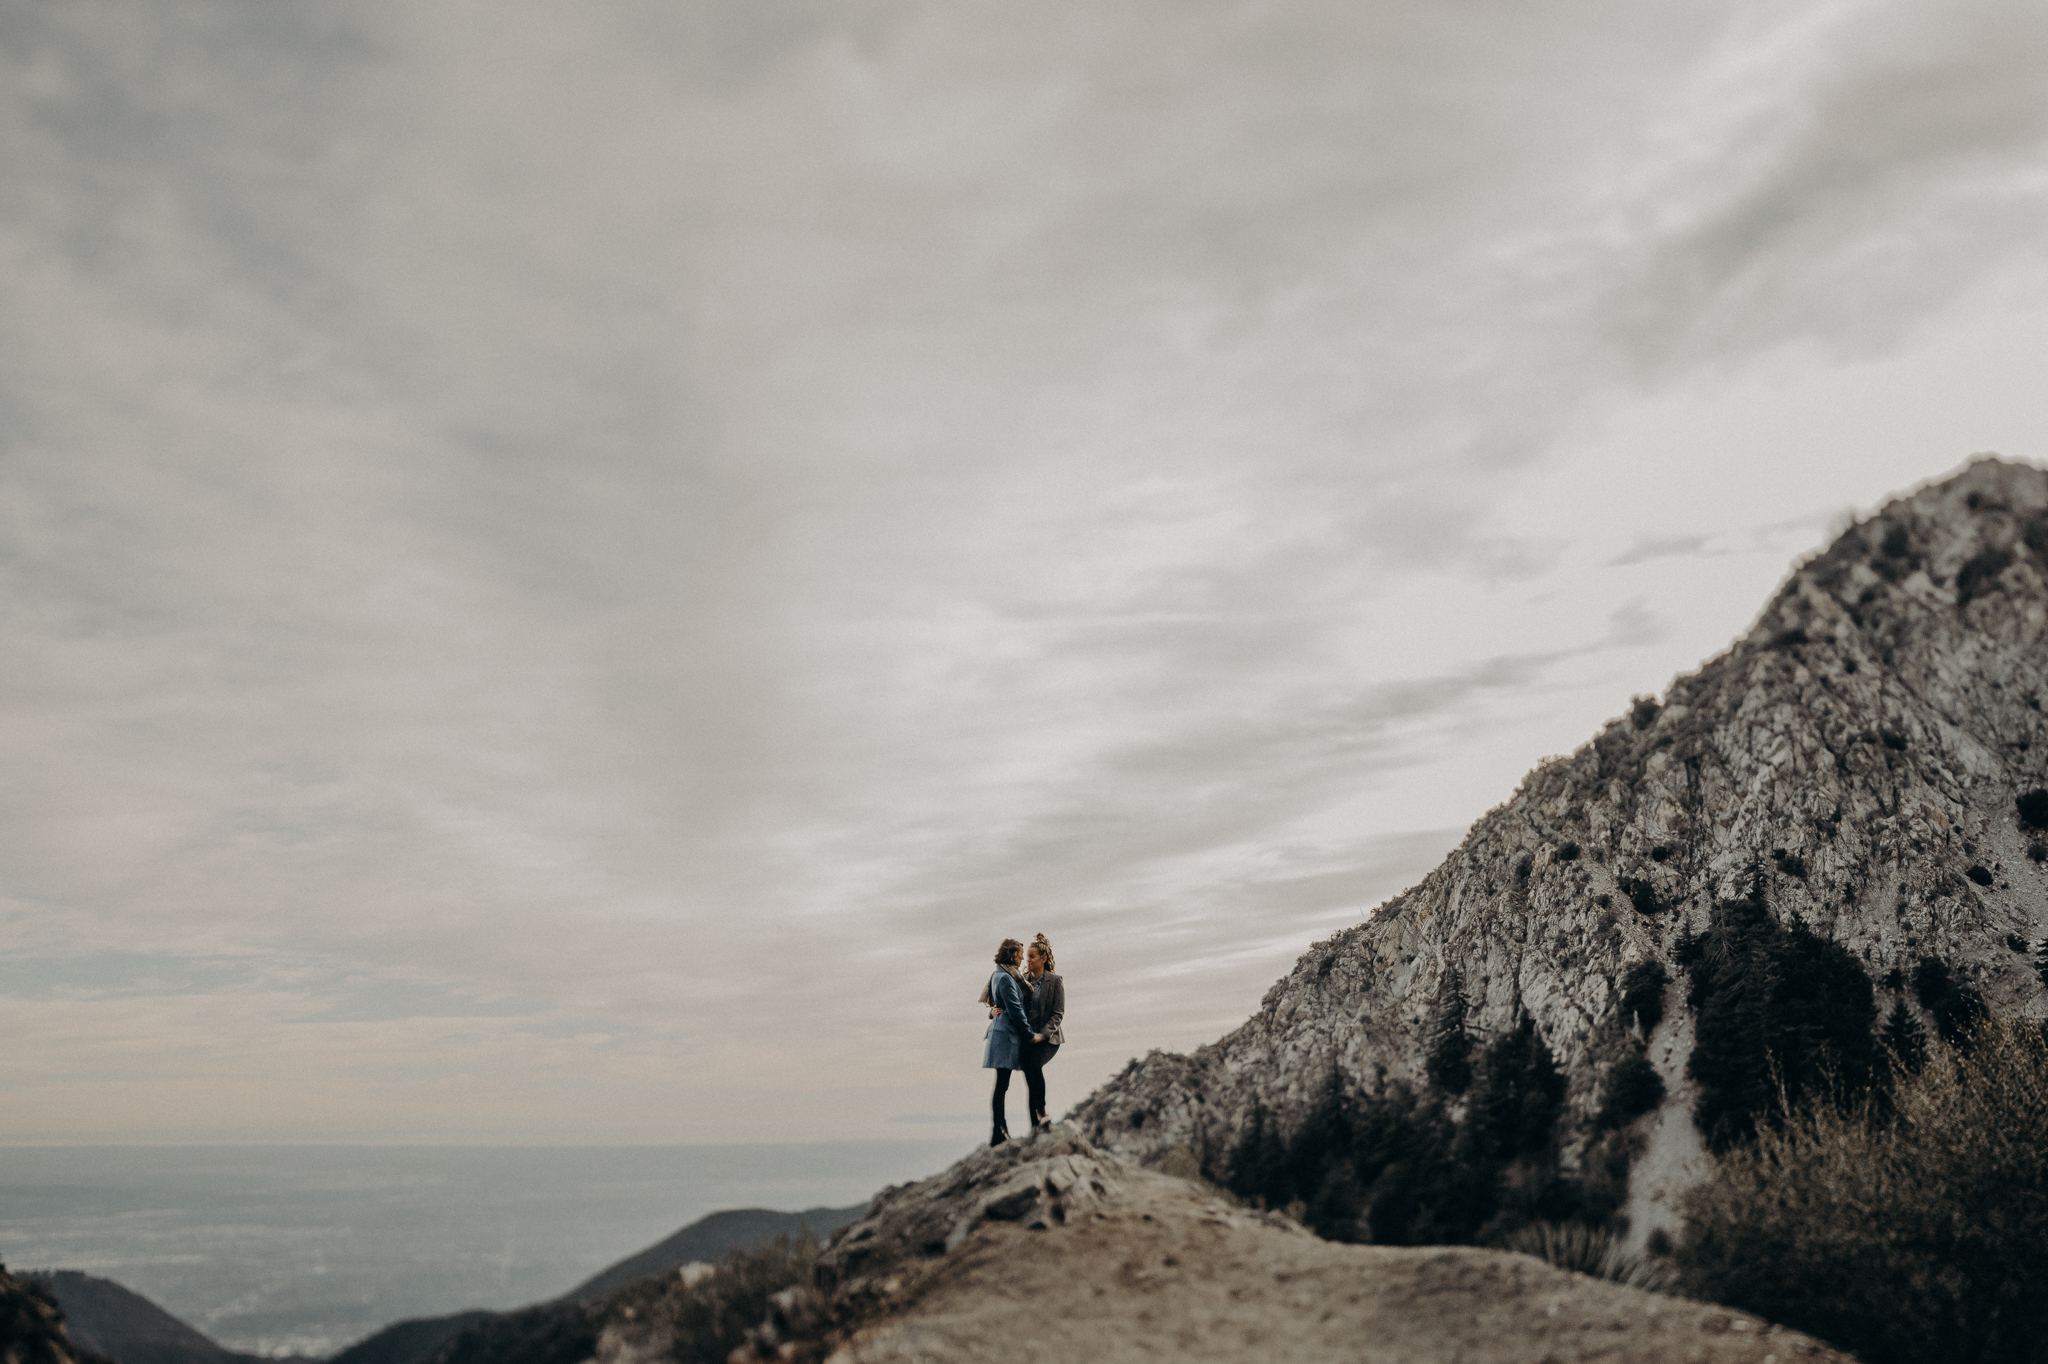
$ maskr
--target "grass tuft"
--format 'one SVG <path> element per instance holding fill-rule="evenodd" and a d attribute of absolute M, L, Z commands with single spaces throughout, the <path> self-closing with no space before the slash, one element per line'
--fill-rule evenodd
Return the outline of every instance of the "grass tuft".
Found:
<path fill-rule="evenodd" d="M 1643 1253 L 1629 1251 L 1620 1235 L 1579 1222 L 1535 1221 L 1513 1231 L 1496 1241 L 1499 1249 L 1529 1254 L 1559 1268 L 1653 1292 L 1674 1292 L 1679 1279 L 1669 1261 Z"/>

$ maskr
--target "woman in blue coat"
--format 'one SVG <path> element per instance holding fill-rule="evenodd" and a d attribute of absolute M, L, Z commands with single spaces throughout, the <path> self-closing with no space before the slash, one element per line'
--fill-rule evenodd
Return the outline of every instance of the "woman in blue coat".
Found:
<path fill-rule="evenodd" d="M 1035 1040 L 1025 1009 L 1025 989 L 1017 970 L 1023 954 L 1023 943 L 1006 937 L 996 951 L 994 961 L 998 969 L 991 976 L 986 999 L 995 1013 L 987 1028 L 983 1067 L 996 1070 L 992 1102 L 993 1124 L 990 1146 L 998 1145 L 1009 1139 L 1006 1120 L 1006 1096 L 1012 1070 L 1022 1066 L 1026 1047 Z"/>

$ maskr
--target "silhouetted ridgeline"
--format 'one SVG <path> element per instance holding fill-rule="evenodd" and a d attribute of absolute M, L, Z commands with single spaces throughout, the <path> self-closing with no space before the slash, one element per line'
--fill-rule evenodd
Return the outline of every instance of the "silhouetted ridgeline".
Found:
<path fill-rule="evenodd" d="M 822 1237 L 860 1216 L 865 1204 L 846 1208 L 816 1208 L 795 1213 L 743 1208 L 710 1214 L 660 1242 L 599 1272 L 559 1299 L 509 1313 L 473 1312 L 399 1322 L 341 1351 L 329 1364 L 576 1364 L 591 1357 L 608 1302 L 634 1286 L 670 1276 L 685 1264 L 723 1262 L 735 1253 L 759 1247 L 779 1237 L 809 1234 Z"/>
<path fill-rule="evenodd" d="M 691 1263 L 719 1262 L 734 1250 L 764 1244 L 777 1236 L 797 1236 L 807 1229 L 820 1240 L 859 1218 L 866 1204 L 840 1208 L 814 1208 L 795 1213 L 756 1209 L 731 1210 L 710 1214 L 659 1243 L 598 1273 L 564 1296 L 567 1300 L 594 1301 L 635 1281 Z"/>
<path fill-rule="evenodd" d="M 10 1364 L 108 1364 L 103 1358 L 76 1342 L 68 1332 L 63 1311 L 48 1286 L 29 1276 L 15 1276 L 0 1264 L 0 1359 Z"/>
<path fill-rule="evenodd" d="M 146 1298 L 116 1282 L 77 1271 L 32 1271 L 21 1276 L 45 1286 L 61 1306 L 72 1340 L 81 1347 L 124 1364 L 253 1364 L 262 1357 L 230 1351 Z"/>
<path fill-rule="evenodd" d="M 386 1327 L 333 1355 L 329 1364 L 420 1364 L 436 1355 L 446 1343 L 464 1332 L 497 1318 L 500 1314 L 483 1310 L 469 1310 L 444 1316 L 404 1320 Z"/>

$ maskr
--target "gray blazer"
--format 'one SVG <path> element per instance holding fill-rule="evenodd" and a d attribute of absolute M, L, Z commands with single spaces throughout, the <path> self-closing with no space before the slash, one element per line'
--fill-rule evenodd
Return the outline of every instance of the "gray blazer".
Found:
<path fill-rule="evenodd" d="M 1065 1005 L 1063 977 L 1048 971 L 1034 982 L 1027 1009 L 1033 1034 L 1042 1034 L 1047 1043 L 1059 1045 L 1064 1043 L 1062 1024 Z"/>

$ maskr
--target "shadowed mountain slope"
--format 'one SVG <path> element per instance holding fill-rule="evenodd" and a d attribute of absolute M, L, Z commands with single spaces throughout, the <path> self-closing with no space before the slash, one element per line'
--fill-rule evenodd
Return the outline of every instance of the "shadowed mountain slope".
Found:
<path fill-rule="evenodd" d="M 15 1276 L 0 1265 L 0 1364 L 109 1364 L 104 1359 L 74 1339 L 69 1332 L 63 1310 L 48 1286 L 32 1275 Z"/>
<path fill-rule="evenodd" d="M 259 1357 L 228 1350 L 141 1295 L 113 1281 L 75 1270 L 35 1271 L 22 1276 L 46 1286 L 61 1306 L 72 1339 L 77 1345 L 123 1364 L 248 1364 Z"/>
<path fill-rule="evenodd" d="M 568 1301 L 593 1302 L 634 1281 L 654 1274 L 670 1272 L 686 1264 L 718 1262 L 735 1249 L 757 1245 L 780 1235 L 796 1236 L 807 1229 L 822 1240 L 859 1217 L 866 1204 L 842 1208 L 815 1208 L 795 1213 L 758 1209 L 738 1209 L 709 1214 L 662 1241 L 603 1270 L 563 1296 Z"/>
<path fill-rule="evenodd" d="M 387 1326 L 330 1357 L 328 1364 L 418 1364 L 433 1357 L 449 1341 L 469 1330 L 502 1315 L 481 1309 L 460 1312 L 444 1316 L 403 1320 Z"/>
<path fill-rule="evenodd" d="M 599 1272 L 557 1300 L 505 1313 L 477 1311 L 398 1322 L 339 1352 L 328 1364 L 553 1364 L 581 1364 L 595 1347 L 597 1329 L 605 1318 L 605 1301 L 634 1285 L 659 1276 L 671 1276 L 683 1265 L 721 1262 L 737 1250 L 758 1246 L 780 1236 L 795 1237 L 807 1229 L 822 1240 L 860 1215 L 866 1205 L 845 1208 L 816 1208 L 794 1213 L 762 1209 L 727 1210 L 707 1215 L 667 1238 Z"/>
<path fill-rule="evenodd" d="M 1320 1230 L 1358 1240 L 1462 1239 L 1488 1211 L 1456 1208 L 1458 1171 L 1446 1173 L 1441 1208 L 1395 1215 L 1385 1197 L 1416 1182 L 1416 1153 L 1442 1142 L 1485 1171 L 1536 1170 L 1577 1190 L 1555 1204 L 1569 1215 L 1605 1216 L 1627 1196 L 1638 1234 L 1675 1220 L 1666 1200 L 1704 1144 L 1726 1142 L 1772 1105 L 1774 1076 L 1794 1093 L 1870 1073 L 1879 1018 L 1896 1005 L 1904 1027 L 1947 1032 L 1986 1007 L 2040 1011 L 2043 989 L 2026 952 L 2048 925 L 2048 732 L 2048 474 L 1988 457 L 1882 509 L 1795 570 L 1742 639 L 1658 699 L 1644 698 L 1573 755 L 1546 761 L 1433 872 L 1357 926 L 1311 947 L 1241 1028 L 1188 1056 L 1152 1053 L 1103 1086 L 1069 1117 L 1098 1144 L 1143 1161 L 1181 1162 L 1240 1188 L 1303 1201 Z M 1316 1142 L 1343 1155 L 1311 1164 L 1322 1187 L 1288 1183 L 1288 1161 Z"/>

